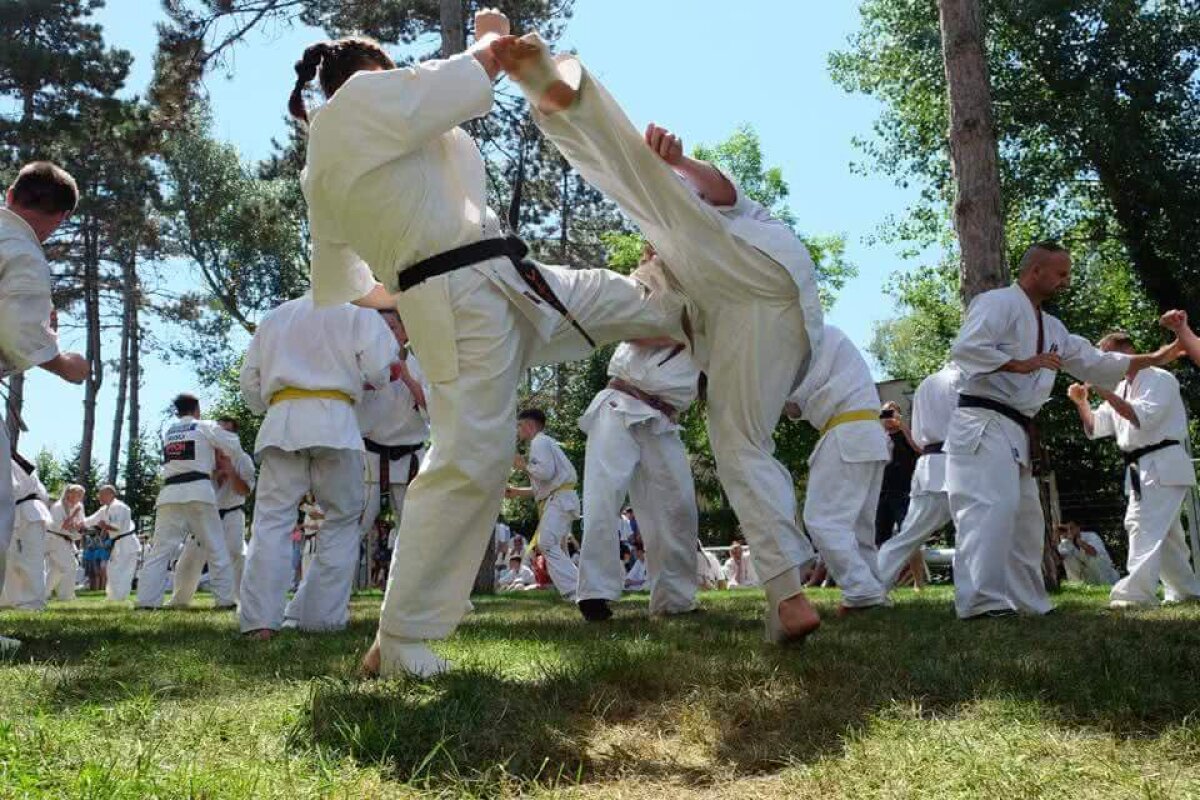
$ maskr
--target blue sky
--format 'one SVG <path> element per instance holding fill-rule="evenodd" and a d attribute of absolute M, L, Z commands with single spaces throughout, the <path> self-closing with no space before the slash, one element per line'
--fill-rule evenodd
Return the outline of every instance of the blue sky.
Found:
<path fill-rule="evenodd" d="M 858 25 L 857 4 L 848 0 L 826 3 L 762 0 L 678 2 L 674 0 L 577 0 L 575 15 L 567 27 L 563 43 L 575 49 L 622 103 L 636 125 L 654 121 L 680 132 L 687 144 L 719 142 L 741 124 L 750 123 L 760 135 L 768 164 L 780 166 L 791 190 L 789 202 L 804 233 L 846 235 L 849 259 L 859 267 L 859 277 L 846 287 L 829 318 L 862 347 L 870 341 L 873 322 L 892 315 L 892 303 L 881 291 L 890 273 L 908 266 L 891 247 L 867 241 L 885 220 L 904 211 L 916 192 L 897 188 L 886 177 L 854 175 L 851 164 L 862 159 L 852 144 L 853 137 L 868 137 L 881 108 L 873 99 L 845 94 L 828 78 L 828 53 L 843 47 Z M 227 71 L 214 72 L 207 81 L 215 118 L 215 135 L 234 143 L 246 158 L 261 159 L 271 152 L 271 138 L 283 134 L 286 98 L 294 77 L 292 65 L 304 46 L 323 36 L 314 30 L 285 25 L 262 31 L 234 53 Z M 44 446 L 63 456 L 79 442 L 83 392 L 35 370 L 28 384 L 26 421 L 31 429 L 22 439 L 21 451 L 34 454 Z M 111 0 L 97 18 L 110 44 L 130 50 L 135 58 L 129 89 L 141 94 L 149 82 L 160 4 L 155 0 Z M 158 430 L 171 395 L 196 388 L 191 368 L 149 356 L 143 391 L 143 418 L 150 431 Z M 98 408 L 97 455 L 107 458 L 115 396 L 112 378 L 106 377 Z M 64 334 L 64 346 L 83 349 L 80 335 Z M 194 280 L 182 273 L 170 282 Z"/>

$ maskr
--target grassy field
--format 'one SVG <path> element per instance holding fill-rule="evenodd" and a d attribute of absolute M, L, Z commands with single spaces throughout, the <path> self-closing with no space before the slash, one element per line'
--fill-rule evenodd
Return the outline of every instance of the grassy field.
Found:
<path fill-rule="evenodd" d="M 611 625 L 583 626 L 572 609 L 543 595 L 481 599 L 459 635 L 439 648 L 462 668 L 427 685 L 408 681 L 364 683 L 353 678 L 357 659 L 372 635 L 379 597 L 356 597 L 351 630 L 333 637 L 287 633 L 267 645 L 240 640 L 233 615 L 204 610 L 136 614 L 89 597 L 43 614 L 0 613 L 0 631 L 18 635 L 28 643 L 15 660 L 0 665 L 0 796 L 96 798 L 259 798 L 549 795 L 580 798 L 805 797 L 836 798 L 977 797 L 1156 798 L 1200 796 L 1200 606 L 1116 614 L 1105 611 L 1103 593 L 1074 590 L 1059 596 L 1060 612 L 1047 618 L 954 622 L 945 588 L 918 595 L 902 592 L 894 609 L 832 621 L 805 647 L 781 651 L 759 644 L 759 592 L 704 595 L 705 613 L 668 621 L 647 619 L 643 597 L 624 601 Z M 818 592 L 823 611 L 831 612 L 837 596 Z"/>

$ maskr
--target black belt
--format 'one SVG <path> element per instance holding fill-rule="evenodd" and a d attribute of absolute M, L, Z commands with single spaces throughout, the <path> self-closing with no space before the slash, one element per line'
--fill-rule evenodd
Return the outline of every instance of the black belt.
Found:
<path fill-rule="evenodd" d="M 211 480 L 211 475 L 207 473 L 192 471 L 168 477 L 164 481 L 164 486 L 168 486 Z"/>
<path fill-rule="evenodd" d="M 137 531 L 122 534 L 118 536 L 110 538 L 110 543 L 114 544 L 118 541 L 124 538 L 135 535 Z"/>
<path fill-rule="evenodd" d="M 414 454 L 423 448 L 424 444 L 417 444 L 390 446 L 381 444 L 365 437 L 363 441 L 365 449 L 369 452 L 377 454 L 382 457 L 386 457 L 388 461 L 393 461 Z"/>
<path fill-rule="evenodd" d="M 594 349 L 596 343 L 573 317 L 570 312 L 550 287 L 536 264 L 527 258 L 529 250 L 526 244 L 518 237 L 510 235 L 504 238 L 487 239 L 440 253 L 423 260 L 400 272 L 398 276 L 398 290 L 404 292 L 434 277 L 496 258 L 507 258 L 536 296 L 560 313 Z"/>
<path fill-rule="evenodd" d="M 938 454 L 944 454 L 944 442 L 933 442 L 922 447 L 921 457 Z"/>
<path fill-rule="evenodd" d="M 958 408 L 975 408 L 988 410 L 998 413 L 1016 423 L 1029 434 L 1033 434 L 1034 419 L 1025 415 L 1013 408 L 1002 403 L 983 397 L 965 394 L 960 394 L 958 398 Z"/>
<path fill-rule="evenodd" d="M 32 501 L 38 499 L 39 495 L 36 491 L 27 495 L 17 500 L 14 505 L 19 505 L 23 503 Z"/>
<path fill-rule="evenodd" d="M 48 530 L 47 529 L 47 533 L 57 536 L 69 542 L 70 543 L 74 544 L 76 540 L 69 535 L 58 531 Z"/>
<path fill-rule="evenodd" d="M 1181 444 L 1178 440 L 1168 439 L 1122 454 L 1129 477 L 1132 490 L 1136 498 L 1141 499 L 1141 484 L 1138 461 L 1143 457 L 1164 449 Z"/>
<path fill-rule="evenodd" d="M 217 510 L 221 519 L 224 519 L 227 515 L 236 511 L 244 511 L 244 504 L 229 508 Z"/>

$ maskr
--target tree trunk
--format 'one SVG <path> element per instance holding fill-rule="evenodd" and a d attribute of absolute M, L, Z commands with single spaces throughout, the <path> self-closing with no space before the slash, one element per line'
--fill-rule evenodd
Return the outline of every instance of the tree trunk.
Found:
<path fill-rule="evenodd" d="M 1010 278 L 1004 254 L 1003 214 L 998 165 L 998 150 L 980 12 L 978 0 L 939 0 L 942 41 L 950 108 L 949 140 L 956 195 L 954 207 L 954 223 L 961 251 L 961 272 L 960 293 L 965 306 L 978 293 L 1009 284 Z"/>
<path fill-rule="evenodd" d="M 85 382 L 84 415 L 79 464 L 81 473 L 80 478 L 90 497 L 95 488 L 89 485 L 92 481 L 93 455 L 96 415 L 97 396 L 103 380 L 103 365 L 101 357 L 100 294 L 100 249 L 98 223 L 94 220 L 89 220 L 83 225 L 84 252 L 83 263 L 84 269 L 83 284 L 86 325 L 86 357 L 90 365 L 90 374 Z"/>
<path fill-rule="evenodd" d="M 132 307 L 136 281 L 130 275 L 136 271 L 136 249 L 129 254 L 123 267 L 123 282 L 124 289 L 120 351 L 118 366 L 118 390 L 111 438 L 109 463 L 107 472 L 109 483 L 116 484 L 119 466 L 129 378 L 129 366 L 131 339 Z"/>
<path fill-rule="evenodd" d="M 440 14 L 442 41 L 441 52 L 443 58 L 447 58 L 466 49 L 466 33 L 464 17 L 464 0 L 440 0 Z"/>
<path fill-rule="evenodd" d="M 7 406 L 5 423 L 10 444 L 12 450 L 17 450 L 21 431 L 20 422 L 20 416 L 23 406 L 25 377 L 24 373 L 16 373 L 9 378 Z"/>

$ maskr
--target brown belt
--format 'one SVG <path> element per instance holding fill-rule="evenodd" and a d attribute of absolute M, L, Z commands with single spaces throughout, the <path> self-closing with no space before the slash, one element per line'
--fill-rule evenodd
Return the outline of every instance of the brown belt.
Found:
<path fill-rule="evenodd" d="M 622 392 L 639 400 L 654 409 L 662 413 L 672 422 L 677 422 L 680 411 L 670 404 L 658 397 L 643 391 L 630 383 L 619 378 L 612 378 L 608 384 L 608 388 Z"/>

